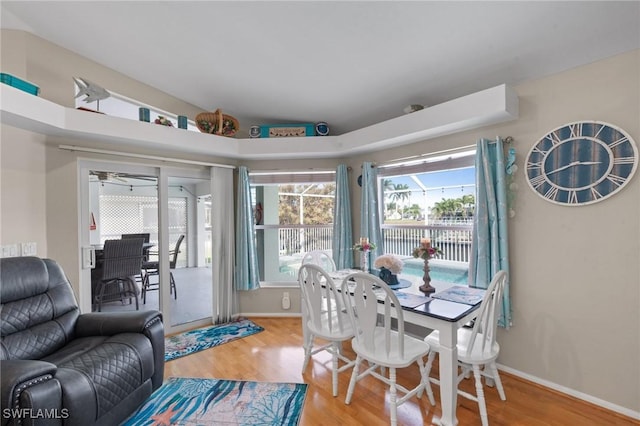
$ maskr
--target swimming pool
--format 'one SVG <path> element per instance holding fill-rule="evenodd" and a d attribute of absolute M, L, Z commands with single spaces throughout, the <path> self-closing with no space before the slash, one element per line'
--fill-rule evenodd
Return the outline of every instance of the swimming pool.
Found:
<path fill-rule="evenodd" d="M 455 264 L 446 261 L 430 260 L 429 264 L 430 270 L 430 276 L 433 281 L 446 282 L 461 285 L 468 285 L 468 265 L 464 264 L 460 265 L 456 263 Z M 404 259 L 404 264 L 402 272 L 404 274 L 420 277 L 424 274 L 423 270 L 424 262 L 418 259 Z"/>

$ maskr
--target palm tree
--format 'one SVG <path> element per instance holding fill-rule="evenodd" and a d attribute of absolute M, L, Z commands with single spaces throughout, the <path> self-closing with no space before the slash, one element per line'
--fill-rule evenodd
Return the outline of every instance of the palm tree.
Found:
<path fill-rule="evenodd" d="M 463 217 L 472 216 L 475 208 L 475 199 L 474 195 L 468 194 L 466 194 L 462 196 L 460 200 L 462 204 L 463 208 Z"/>
<path fill-rule="evenodd" d="M 396 184 L 393 186 L 393 190 L 389 196 L 391 200 L 396 202 L 396 210 L 399 206 L 400 202 L 407 202 L 410 198 L 410 187 L 406 184 Z"/>
<path fill-rule="evenodd" d="M 384 202 L 388 196 L 389 199 L 390 198 L 395 187 L 392 180 L 390 179 L 383 179 L 381 183 L 382 185 L 381 184 L 383 191 L 383 205 L 386 205 L 387 209 L 387 211 L 392 212 L 395 208 L 395 203 L 391 202 L 385 204 Z M 387 214 L 384 215 L 387 216 Z"/>

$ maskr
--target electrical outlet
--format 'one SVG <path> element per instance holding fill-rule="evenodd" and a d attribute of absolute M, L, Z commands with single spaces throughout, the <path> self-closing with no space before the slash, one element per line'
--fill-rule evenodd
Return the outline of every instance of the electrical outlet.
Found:
<path fill-rule="evenodd" d="M 290 297 L 288 292 L 283 292 L 282 303 L 282 309 L 287 310 L 291 308 L 291 304 Z"/>

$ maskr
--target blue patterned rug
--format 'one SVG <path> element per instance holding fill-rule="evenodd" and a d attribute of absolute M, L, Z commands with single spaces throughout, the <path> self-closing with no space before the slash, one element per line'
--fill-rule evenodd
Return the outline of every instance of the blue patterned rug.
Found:
<path fill-rule="evenodd" d="M 248 319 L 239 319 L 239 320 L 224 324 L 211 326 L 192 330 L 165 338 L 165 361 L 169 361 L 199 351 L 223 344 L 233 340 L 251 335 L 264 330 L 265 329 Z"/>
<path fill-rule="evenodd" d="M 170 377 L 130 418 L 122 424 L 127 426 L 140 425 L 220 425 L 231 426 L 286 425 L 295 426 L 299 424 L 307 389 L 307 384 L 256 382 L 210 379 Z"/>

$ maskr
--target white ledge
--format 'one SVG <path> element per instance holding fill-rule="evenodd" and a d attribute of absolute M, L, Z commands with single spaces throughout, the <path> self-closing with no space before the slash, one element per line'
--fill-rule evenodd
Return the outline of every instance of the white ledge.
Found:
<path fill-rule="evenodd" d="M 185 153 L 241 159 L 266 159 L 335 158 L 393 147 L 511 120 L 518 119 L 518 97 L 514 90 L 504 84 L 341 135 L 313 137 L 238 139 L 200 133 L 68 108 L 0 83 L 0 118 L 2 123 L 45 135 L 62 136 L 74 140 L 78 146 L 93 147 L 95 141 L 108 142 L 113 146 L 125 151 L 133 146 L 180 157 L 180 153 Z"/>

